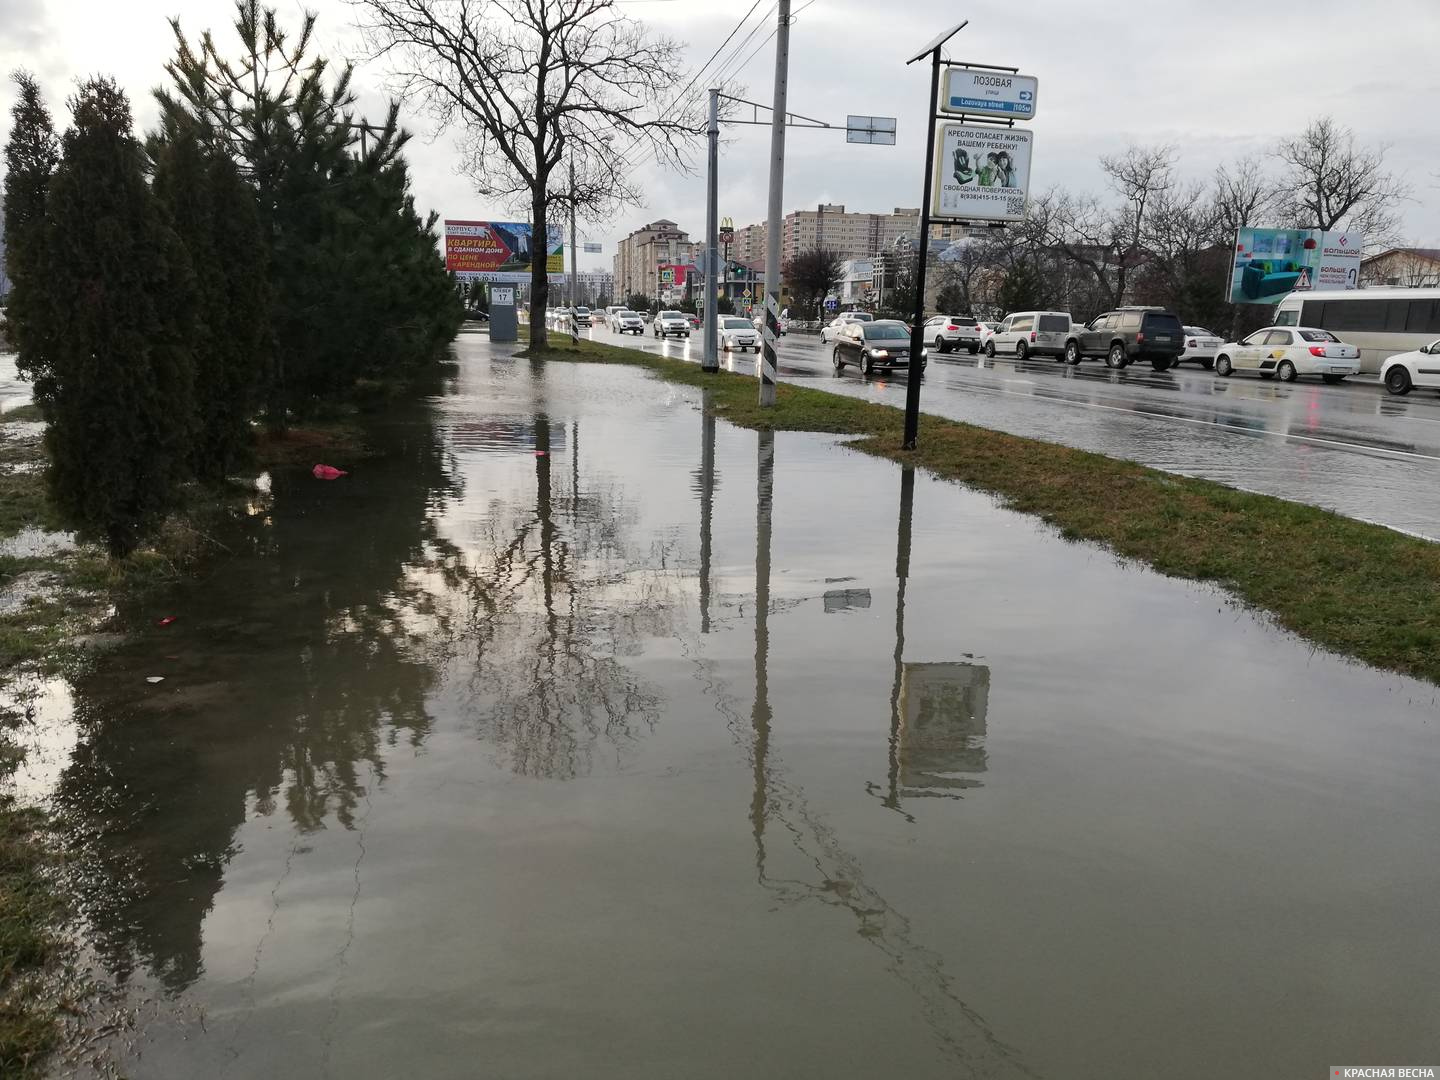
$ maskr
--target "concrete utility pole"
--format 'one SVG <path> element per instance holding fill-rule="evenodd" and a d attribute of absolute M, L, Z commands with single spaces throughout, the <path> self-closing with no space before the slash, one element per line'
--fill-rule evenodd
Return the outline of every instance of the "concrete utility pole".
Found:
<path fill-rule="evenodd" d="M 790 0 L 779 0 L 776 39 L 776 56 L 767 224 L 763 352 L 762 362 L 756 366 L 760 379 L 759 402 L 760 407 L 772 407 L 775 402 L 778 358 L 781 236 L 783 225 L 783 178 L 787 96 Z"/>
<path fill-rule="evenodd" d="M 569 306 L 573 308 L 577 305 L 578 289 L 578 277 L 575 194 L 576 190 L 575 174 L 573 156 L 569 162 L 570 203 L 570 213 L 569 218 L 571 261 Z"/>
<path fill-rule="evenodd" d="M 711 89 L 709 93 L 708 144 L 707 206 L 703 311 L 704 319 L 703 332 L 705 336 L 703 350 L 702 371 L 719 372 L 717 335 L 718 331 L 718 307 L 716 283 L 718 235 L 718 171 L 719 89 Z"/>

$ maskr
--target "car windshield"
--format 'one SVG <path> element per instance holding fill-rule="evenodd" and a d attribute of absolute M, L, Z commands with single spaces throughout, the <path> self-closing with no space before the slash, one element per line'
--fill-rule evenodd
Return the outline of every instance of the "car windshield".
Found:
<path fill-rule="evenodd" d="M 961 317 L 949 317 L 947 322 L 954 325 L 969 327 L 973 327 L 978 325 L 977 321 L 973 318 Z"/>
<path fill-rule="evenodd" d="M 622 317 L 633 316 L 636 314 L 632 311 L 628 310 L 620 310 L 615 313 L 617 317 Z"/>
<path fill-rule="evenodd" d="M 589 314 L 591 310 L 587 307 L 581 306 L 574 309 L 577 314 Z"/>
<path fill-rule="evenodd" d="M 752 324 L 747 320 L 743 318 L 725 318 L 723 325 L 723 329 L 753 329 Z"/>
<path fill-rule="evenodd" d="M 1299 331 L 1300 337 L 1304 340 L 1310 342 L 1321 342 L 1340 343 L 1340 339 L 1330 332 L 1322 330 L 1306 329 Z"/>
<path fill-rule="evenodd" d="M 684 318 L 683 314 L 677 311 L 665 311 L 660 313 L 659 317 L 663 319 L 680 319 Z"/>
<path fill-rule="evenodd" d="M 910 336 L 904 325 L 885 323 L 864 326 L 863 334 L 866 340 L 908 340 Z"/>
<path fill-rule="evenodd" d="M 874 320 L 874 316 L 872 314 L 860 312 L 847 313 L 845 318 L 851 321 L 870 322 Z"/>
<path fill-rule="evenodd" d="M 1178 319 L 1174 315 L 1155 313 L 1146 313 L 1142 319 L 1147 332 L 1156 332 L 1181 331 L 1182 329 Z"/>
<path fill-rule="evenodd" d="M 1187 335 L 1194 336 L 1204 336 L 1211 337 L 1218 336 L 1206 328 L 1194 326 L 1185 326 L 1184 331 Z"/>

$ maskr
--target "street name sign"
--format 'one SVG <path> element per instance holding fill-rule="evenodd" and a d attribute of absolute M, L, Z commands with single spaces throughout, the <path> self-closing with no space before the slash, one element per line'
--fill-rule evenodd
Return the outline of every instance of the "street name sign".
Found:
<path fill-rule="evenodd" d="M 952 67 L 946 70 L 939 107 L 942 112 L 1025 120 L 1031 119 L 1035 113 L 1038 82 L 1036 77 L 1004 72 Z"/>
<path fill-rule="evenodd" d="M 586 253 L 602 253 L 602 245 L 597 242 L 585 242 L 582 247 L 582 250 Z"/>

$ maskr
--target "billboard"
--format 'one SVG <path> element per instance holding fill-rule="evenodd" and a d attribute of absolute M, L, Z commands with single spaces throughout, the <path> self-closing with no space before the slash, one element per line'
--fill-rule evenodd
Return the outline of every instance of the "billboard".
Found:
<path fill-rule="evenodd" d="M 529 223 L 447 220 L 444 224 L 446 267 L 462 280 L 521 283 L 529 281 L 534 253 L 532 227 Z M 546 269 L 552 280 L 559 280 L 564 272 L 563 233 L 559 226 L 549 226 L 547 230 Z"/>
<path fill-rule="evenodd" d="M 1363 248 L 1363 236 L 1356 233 L 1326 232 L 1316 229 L 1279 229 L 1241 228 L 1237 234 L 1228 298 L 1232 303 L 1277 305 L 1290 291 L 1313 289 L 1357 289 Z"/>
<path fill-rule="evenodd" d="M 1024 218 L 1029 185 L 1033 133 L 1028 130 L 946 123 L 937 128 L 931 214 L 934 218 L 988 221 L 1018 221 Z"/>

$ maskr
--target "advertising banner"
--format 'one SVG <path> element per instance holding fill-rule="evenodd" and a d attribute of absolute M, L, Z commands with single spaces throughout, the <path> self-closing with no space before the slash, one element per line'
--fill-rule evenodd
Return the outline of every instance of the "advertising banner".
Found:
<path fill-rule="evenodd" d="M 446 267 L 462 280 L 520 283 L 529 282 L 535 253 L 531 225 L 527 223 L 447 220 L 444 224 Z M 558 280 L 564 273 L 563 233 L 559 226 L 549 226 L 545 249 L 546 271 L 552 280 Z"/>
<path fill-rule="evenodd" d="M 985 221 L 1017 221 L 1023 219 L 1028 195 L 1033 134 L 1030 130 L 943 124 L 936 131 L 935 168 L 931 213 L 934 218 Z"/>
<path fill-rule="evenodd" d="M 1232 303 L 1277 305 L 1289 292 L 1313 289 L 1357 289 L 1364 237 L 1355 233 L 1325 232 L 1320 230 L 1243 228 L 1238 230 L 1228 298 Z"/>

